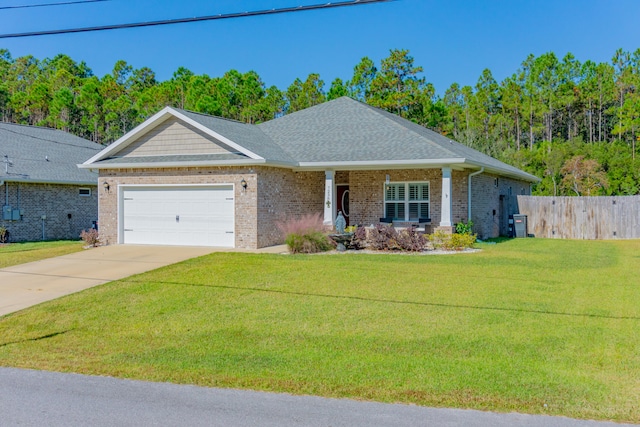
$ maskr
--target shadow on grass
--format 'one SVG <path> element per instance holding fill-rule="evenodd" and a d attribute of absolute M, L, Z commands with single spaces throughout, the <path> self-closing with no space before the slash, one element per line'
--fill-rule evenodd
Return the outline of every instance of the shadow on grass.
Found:
<path fill-rule="evenodd" d="M 65 334 L 73 330 L 74 329 L 70 329 L 64 331 L 56 332 L 48 334 L 33 338 L 25 339 L 17 341 L 2 343 L 1 342 L 0 347 L 3 347 L 14 344 L 18 344 L 28 342 L 33 342 L 51 338 L 56 336 Z"/>
<path fill-rule="evenodd" d="M 598 314 L 582 313 L 559 312 L 544 310 L 521 309 L 515 308 L 482 306 L 440 303 L 396 300 L 344 295 L 319 294 L 259 288 L 245 287 L 240 287 L 221 285 L 199 284 L 175 282 L 154 281 L 153 283 L 161 284 L 211 288 L 233 290 L 248 291 L 310 297 L 342 299 L 373 302 L 395 304 L 449 308 L 481 310 L 513 312 L 575 317 L 596 318 L 622 320 L 640 320 L 640 317 L 634 316 L 615 316 Z M 122 280 L 122 282 L 133 283 L 150 283 L 146 281 Z"/>

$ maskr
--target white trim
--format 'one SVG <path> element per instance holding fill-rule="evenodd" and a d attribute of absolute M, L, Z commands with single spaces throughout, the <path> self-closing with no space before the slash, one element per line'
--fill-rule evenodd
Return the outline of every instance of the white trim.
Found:
<path fill-rule="evenodd" d="M 250 159 L 248 160 L 236 160 L 214 161 L 200 161 L 186 162 L 182 161 L 172 162 L 153 162 L 131 163 L 113 163 L 105 164 L 79 165 L 80 168 L 105 169 L 122 169 L 153 168 L 161 168 L 174 167 L 178 168 L 201 167 L 213 166 L 220 167 L 246 166 L 249 165 L 264 165 L 268 163 L 263 159 Z M 292 167 L 286 164 L 270 163 L 269 166 L 280 167 Z"/>
<path fill-rule="evenodd" d="M 127 142 L 131 143 L 135 138 L 140 137 L 163 122 L 171 116 L 170 107 L 166 107 L 127 133 L 98 153 L 83 163 L 82 165 L 90 165 L 96 161 L 101 160 L 109 156 L 111 153 L 116 152 L 128 145 Z"/>
<path fill-rule="evenodd" d="M 339 169 L 341 168 L 349 170 L 356 169 L 374 169 L 383 167 L 386 168 L 419 168 L 423 167 L 434 168 L 438 168 L 443 165 L 456 164 L 463 168 L 465 162 L 465 158 L 453 158 L 449 159 L 422 159 L 400 160 L 384 160 L 362 161 L 346 161 L 324 162 L 299 162 L 298 167 L 302 169 L 321 169 L 332 168 Z"/>
<path fill-rule="evenodd" d="M 243 154 L 255 160 L 265 160 L 264 158 L 205 126 L 197 122 L 168 106 L 163 109 L 132 130 L 128 132 L 116 141 L 82 164 L 86 166 L 91 165 L 97 161 L 102 160 L 126 147 L 137 139 L 156 127 L 172 116 L 181 120 L 200 130 L 208 135 Z"/>
<path fill-rule="evenodd" d="M 234 213 L 233 218 L 234 240 L 233 248 L 236 248 L 236 234 L 235 225 L 236 227 L 235 214 L 236 205 L 235 196 L 235 183 L 196 183 L 192 184 L 117 184 L 117 240 L 118 244 L 124 244 L 124 204 L 123 202 L 124 190 L 138 188 L 142 189 L 149 188 L 163 188 L 196 187 L 227 187 L 231 186 L 234 199 Z"/>
<path fill-rule="evenodd" d="M 418 222 L 420 218 L 417 220 L 413 220 L 409 219 L 409 203 L 428 203 L 428 214 L 427 218 L 431 218 L 431 208 L 432 204 L 431 197 L 431 182 L 428 180 L 415 180 L 413 181 L 392 181 L 383 183 L 383 208 L 382 217 L 386 217 L 386 203 L 403 203 L 405 206 L 405 218 L 396 220 L 400 222 Z M 426 200 L 409 200 L 409 184 L 427 184 L 429 189 L 429 198 Z M 405 200 L 391 200 L 387 201 L 386 196 L 386 185 L 396 185 L 399 184 L 404 184 L 405 188 Z"/>
<path fill-rule="evenodd" d="M 452 173 L 451 168 L 443 167 L 442 170 L 442 185 L 441 212 L 441 216 L 440 227 L 450 227 L 453 225 L 452 220 Z"/>
<path fill-rule="evenodd" d="M 177 111 L 170 109 L 170 110 L 176 117 L 181 119 L 216 139 L 246 155 L 254 159 L 266 160 L 264 158 L 251 151 L 203 125 Z"/>
<path fill-rule="evenodd" d="M 323 203 L 324 214 L 323 217 L 323 223 L 324 225 L 333 227 L 335 223 L 336 196 L 335 171 L 331 170 L 325 170 L 325 187 Z"/>

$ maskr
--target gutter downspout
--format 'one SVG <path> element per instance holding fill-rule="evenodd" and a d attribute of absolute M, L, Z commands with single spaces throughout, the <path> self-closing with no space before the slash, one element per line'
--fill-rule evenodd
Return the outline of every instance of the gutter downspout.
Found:
<path fill-rule="evenodd" d="M 482 166 L 480 170 L 475 172 L 468 175 L 468 217 L 467 222 L 471 221 L 471 216 L 472 212 L 471 205 L 471 178 L 484 172 L 485 168 L 483 167 Z"/>

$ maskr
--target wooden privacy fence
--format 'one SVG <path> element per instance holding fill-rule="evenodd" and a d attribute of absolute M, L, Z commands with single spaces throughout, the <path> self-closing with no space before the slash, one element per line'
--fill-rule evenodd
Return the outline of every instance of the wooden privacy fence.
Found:
<path fill-rule="evenodd" d="M 531 196 L 517 196 L 518 212 L 527 216 L 528 233 L 537 237 L 579 239 L 629 239 L 640 238 L 640 196 L 599 197 L 553 197 Z"/>

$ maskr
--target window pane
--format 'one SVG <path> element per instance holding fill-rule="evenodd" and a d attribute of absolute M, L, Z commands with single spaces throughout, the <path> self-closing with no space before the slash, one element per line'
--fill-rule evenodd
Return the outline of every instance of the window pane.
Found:
<path fill-rule="evenodd" d="M 419 185 L 415 184 L 409 184 L 409 200 L 418 200 L 419 196 Z"/>
<path fill-rule="evenodd" d="M 427 203 L 420 203 L 420 218 L 430 218 L 429 211 L 429 204 Z"/>
<path fill-rule="evenodd" d="M 405 185 L 403 184 L 398 184 L 398 199 L 396 200 L 400 200 L 402 201 L 406 200 L 405 189 Z"/>
<path fill-rule="evenodd" d="M 390 184 L 386 185 L 385 200 L 390 201 L 404 200 L 404 185 L 400 184 Z"/>
<path fill-rule="evenodd" d="M 400 220 L 405 221 L 405 203 L 385 203 L 385 218 L 391 218 L 395 220 Z"/>
<path fill-rule="evenodd" d="M 421 199 L 424 200 L 429 200 L 429 184 L 423 184 L 421 190 Z"/>
<path fill-rule="evenodd" d="M 385 218 L 394 218 L 395 216 L 395 204 L 393 203 L 386 203 L 385 206 Z"/>
<path fill-rule="evenodd" d="M 417 203 L 410 203 L 409 206 L 409 220 L 412 221 L 417 221 L 419 218 L 419 204 Z"/>
<path fill-rule="evenodd" d="M 417 200 L 415 201 L 424 200 L 429 200 L 429 185 L 426 183 L 422 183 L 420 184 L 409 184 L 409 200 Z"/>

